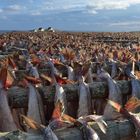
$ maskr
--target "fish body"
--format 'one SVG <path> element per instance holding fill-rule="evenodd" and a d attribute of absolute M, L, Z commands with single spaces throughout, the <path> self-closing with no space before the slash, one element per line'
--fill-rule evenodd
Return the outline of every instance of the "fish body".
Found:
<path fill-rule="evenodd" d="M 67 104 L 66 95 L 62 86 L 61 86 L 57 83 L 56 82 L 56 87 L 55 100 L 55 105 L 59 100 L 62 105 L 62 113 L 67 113 Z"/>
<path fill-rule="evenodd" d="M 112 62 L 111 77 L 114 78 L 117 74 L 117 66 L 116 62 Z"/>
<path fill-rule="evenodd" d="M 17 130 L 17 127 L 12 116 L 12 114 L 10 108 L 8 104 L 6 93 L 7 92 L 3 89 L 2 88 L 1 84 L 0 87 L 1 85 L 0 90 L 0 131 L 4 132 Z"/>
<path fill-rule="evenodd" d="M 27 116 L 33 119 L 37 122 L 43 124 L 45 123 L 45 119 L 44 115 L 43 106 L 42 100 L 39 93 L 38 92 L 32 84 L 29 84 L 29 94 L 28 109 Z M 32 132 L 33 131 L 29 129 L 28 132 Z"/>
<path fill-rule="evenodd" d="M 118 86 L 116 81 L 111 78 L 109 74 L 103 71 L 102 73 L 101 71 L 100 77 L 107 80 L 109 91 L 109 95 L 108 99 L 116 102 L 120 104 L 121 106 L 122 104 L 122 97 L 120 87 Z M 111 105 L 107 103 L 107 106 L 106 104 L 103 116 L 105 120 L 113 120 L 122 118 L 122 115 L 118 112 L 116 112 L 116 111 Z"/>
<path fill-rule="evenodd" d="M 38 71 L 36 67 L 32 67 L 30 73 L 31 71 L 31 73 L 35 78 L 39 78 L 39 75 Z"/>
<path fill-rule="evenodd" d="M 133 79 L 131 80 L 132 90 L 132 96 L 134 96 L 138 98 L 139 100 L 140 98 L 140 84 L 139 80 L 135 79 Z"/>
<path fill-rule="evenodd" d="M 92 70 L 90 67 L 87 74 L 87 82 L 89 83 L 93 83 Z"/>
<path fill-rule="evenodd" d="M 133 79 L 131 80 L 132 92 L 132 97 L 136 97 L 136 98 L 140 99 L 140 84 L 139 80 L 135 79 Z M 140 111 L 140 106 L 139 106 L 133 110 L 133 113 L 139 113 Z"/>
<path fill-rule="evenodd" d="M 85 116 L 90 114 L 91 112 L 91 97 L 88 85 L 86 83 L 82 82 L 81 84 L 80 82 L 79 89 L 79 100 L 78 115 L 77 113 L 78 118 L 82 116 Z"/>
<path fill-rule="evenodd" d="M 49 126 L 45 128 L 44 133 L 44 140 L 58 140 L 57 136 L 55 134 L 50 127 L 51 126 Z"/>
<path fill-rule="evenodd" d="M 114 80 L 111 78 L 108 79 L 109 93 L 109 99 L 119 103 L 121 106 L 122 104 L 122 98 L 121 91 L 115 80 Z M 122 117 L 122 115 L 114 110 L 114 109 L 111 105 L 107 104 L 105 108 L 104 113 L 103 115 L 106 120 L 109 120 L 118 119 Z"/>
<path fill-rule="evenodd" d="M 85 128 L 86 135 L 88 140 L 100 140 L 100 139 L 95 130 L 93 129 L 88 125 L 86 125 Z"/>
<path fill-rule="evenodd" d="M 68 66 L 67 65 L 68 75 L 68 79 L 70 80 L 74 80 L 74 71 L 72 67 Z"/>

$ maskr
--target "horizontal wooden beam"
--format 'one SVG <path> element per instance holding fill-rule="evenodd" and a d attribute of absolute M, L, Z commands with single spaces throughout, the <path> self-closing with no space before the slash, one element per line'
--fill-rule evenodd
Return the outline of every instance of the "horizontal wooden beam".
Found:
<path fill-rule="evenodd" d="M 19 87 L 13 87 L 9 89 L 8 90 L 8 95 L 10 106 L 20 108 L 27 107 L 28 97 L 28 89 L 23 88 Z M 108 87 L 106 82 L 95 82 L 91 84 L 89 84 L 89 86 L 92 98 L 94 99 L 97 98 L 107 98 L 108 96 Z M 74 101 L 74 102 L 78 101 L 78 84 L 70 84 L 68 85 L 64 85 L 63 87 L 66 94 L 66 98 L 68 102 Z M 44 87 L 39 89 L 39 91 L 41 94 L 42 95 L 44 104 L 47 104 L 49 102 L 53 102 L 54 100 L 55 87 L 54 86 L 50 86 L 48 87 Z M 122 95 L 126 95 L 131 94 L 131 82 L 129 81 L 121 80 L 123 81 L 118 81 L 117 83 L 120 87 Z"/>
<path fill-rule="evenodd" d="M 107 129 L 107 133 L 105 134 L 101 131 L 96 123 L 92 123 L 92 127 L 97 133 L 101 140 L 127 140 L 134 139 L 135 137 L 135 129 L 133 125 L 127 120 L 123 120 L 125 121 L 109 121 L 107 122 L 108 126 Z M 58 138 L 58 139 L 63 140 L 83 140 L 83 134 L 78 128 L 74 127 L 73 128 L 69 128 L 60 130 L 56 130 L 55 132 Z M 18 130 L 18 131 L 13 132 L 1 133 L 0 132 L 0 137 L 9 138 L 10 139 L 15 140 L 20 137 L 22 139 L 26 138 L 32 140 L 44 140 L 42 135 L 38 135 L 26 133 Z M 1 139 L 3 138 L 0 138 Z"/>

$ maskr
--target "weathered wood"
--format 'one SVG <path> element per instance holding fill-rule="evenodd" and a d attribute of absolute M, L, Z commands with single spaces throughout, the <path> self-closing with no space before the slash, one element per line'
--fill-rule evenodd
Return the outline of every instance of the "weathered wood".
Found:
<path fill-rule="evenodd" d="M 26 89 L 19 87 L 13 87 L 8 90 L 8 94 L 10 106 L 15 107 L 27 107 L 28 97 L 28 89 Z M 107 98 L 108 94 L 108 87 L 106 82 L 95 82 L 91 84 L 89 84 L 91 95 L 93 99 L 98 98 Z M 67 101 L 69 102 L 74 101 L 78 101 L 78 84 L 68 84 L 70 85 L 65 85 L 63 86 L 66 94 Z M 42 94 L 44 104 L 46 104 L 48 102 L 53 102 L 54 98 L 55 89 L 53 85 L 53 87 L 49 86 L 50 87 L 44 87 L 38 91 L 41 91 L 41 96 Z M 119 81 L 116 83 L 120 86 L 122 95 L 126 95 L 131 94 L 131 82 L 129 81 Z"/>
<path fill-rule="evenodd" d="M 135 129 L 133 125 L 127 120 L 125 120 L 120 122 L 118 121 L 109 121 L 107 122 L 108 126 L 106 135 L 101 131 L 96 123 L 92 123 L 92 127 L 98 134 L 101 140 L 131 140 L 135 138 Z M 59 140 L 84 140 L 83 137 L 82 131 L 79 129 L 75 127 L 73 128 L 69 128 L 55 131 L 56 135 L 58 136 Z M 43 136 L 42 135 L 38 135 L 30 134 L 24 132 L 18 131 L 14 132 L 6 133 L 0 133 L 0 136 L 4 136 L 10 140 L 28 139 L 33 140 L 43 140 Z"/>

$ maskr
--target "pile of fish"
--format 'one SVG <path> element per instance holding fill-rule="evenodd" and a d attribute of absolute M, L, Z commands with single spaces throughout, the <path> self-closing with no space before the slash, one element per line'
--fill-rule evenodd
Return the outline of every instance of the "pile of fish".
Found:
<path fill-rule="evenodd" d="M 62 33 L 61 37 L 57 36 L 61 33 L 48 33 L 47 35 L 39 33 L 13 33 L 1 36 L 0 47 L 1 52 L 0 63 L 0 132 L 6 132 L 20 130 L 30 133 L 43 135 L 44 140 L 56 140 L 58 139 L 54 131 L 58 129 L 73 127 L 75 126 L 81 128 L 85 140 L 100 140 L 100 137 L 96 131 L 90 126 L 88 122 L 95 121 L 104 134 L 106 134 L 107 124 L 105 121 L 110 120 L 122 120 L 125 118 L 131 119 L 132 123 L 134 123 L 136 129 L 139 135 L 140 121 L 138 116 L 140 103 L 140 86 L 139 77 L 140 65 L 139 52 L 140 48 L 138 44 L 132 44 L 124 48 L 118 44 L 105 44 L 107 43 L 99 44 L 89 39 L 91 36 L 87 39 L 87 37 L 83 43 L 78 35 L 67 35 Z M 28 107 L 23 109 L 17 109 L 9 106 L 7 94 L 8 89 L 17 86 L 26 88 L 28 92 Z M 69 115 L 69 106 L 63 85 L 67 84 L 76 84 L 78 87 L 78 98 L 79 96 L 77 114 L 75 118 Z M 105 81 L 108 85 L 108 100 L 110 101 L 95 99 L 92 101 L 92 96 L 88 85 L 95 82 Z M 44 106 L 44 99 L 43 101 L 44 92 L 40 92 L 41 88 L 46 86 L 53 86 L 55 87 L 53 111 L 49 120 L 46 119 L 48 106 Z M 116 81 L 125 80 L 131 80 L 132 92 L 127 98 L 127 104 L 124 100 L 119 86 Z M 20 79 L 17 75 L 17 71 L 24 70 L 24 74 L 20 75 Z M 45 41 L 46 38 L 48 42 L 56 42 L 49 47 Z M 69 40 L 69 36 L 73 41 L 72 45 Z M 44 68 L 44 73 L 39 71 Z M 123 105 L 124 101 L 126 104 L 124 109 Z M 89 43 L 85 44 L 88 39 Z M 78 43 L 74 43 L 75 39 Z M 47 94 L 51 94 L 49 90 Z M 2 136 L 0 139 L 5 139 Z M 63 42 L 64 37 L 65 41 Z"/>

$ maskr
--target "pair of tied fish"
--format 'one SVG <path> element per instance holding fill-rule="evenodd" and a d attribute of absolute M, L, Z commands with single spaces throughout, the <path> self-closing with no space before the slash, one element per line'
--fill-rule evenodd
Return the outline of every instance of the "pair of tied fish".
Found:
<path fill-rule="evenodd" d="M 61 114 L 61 113 L 60 111 L 61 116 L 59 116 L 61 119 L 61 123 L 65 123 L 66 122 L 73 126 L 74 125 L 79 127 L 80 129 L 84 129 L 84 138 L 88 140 L 100 140 L 100 139 L 98 135 L 94 129 L 92 128 L 91 127 L 88 123 L 90 121 L 96 121 L 103 133 L 106 133 L 106 129 L 107 125 L 103 120 L 102 117 L 98 117 L 94 115 L 84 116 L 86 117 L 80 117 L 79 119 L 75 119 L 65 114 Z M 49 125 L 47 127 L 35 121 L 30 118 L 23 115 L 21 115 L 23 118 L 26 124 L 32 128 L 33 129 L 39 130 L 43 133 L 44 139 L 45 140 L 58 140 L 58 139 L 56 135 L 53 131 L 53 125 L 54 125 L 59 122 L 56 120 L 53 121 L 49 123 Z M 60 120 L 59 121 L 60 123 Z"/>

